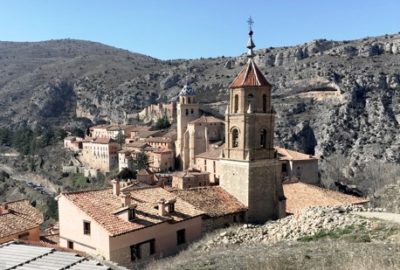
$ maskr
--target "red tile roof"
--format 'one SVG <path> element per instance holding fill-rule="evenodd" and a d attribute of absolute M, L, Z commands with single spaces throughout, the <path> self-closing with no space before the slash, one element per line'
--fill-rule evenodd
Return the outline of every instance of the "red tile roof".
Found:
<path fill-rule="evenodd" d="M 316 206 L 337 206 L 344 205 L 363 204 L 369 201 L 365 198 L 357 197 L 345 194 L 335 191 L 331 190 L 300 182 L 296 182 L 292 183 L 283 183 L 284 194 L 286 198 L 286 211 L 289 213 L 296 213 L 306 208 Z"/>
<path fill-rule="evenodd" d="M 270 83 L 268 82 L 253 60 L 250 60 L 247 64 L 240 72 L 234 80 L 229 87 L 230 88 L 237 88 L 249 86 L 264 86 L 271 87 Z"/>
<path fill-rule="evenodd" d="M 275 149 L 278 153 L 278 156 L 280 160 L 318 160 L 318 158 L 314 156 L 291 150 L 279 147 L 275 147 Z"/>
<path fill-rule="evenodd" d="M 131 190 L 125 188 L 125 190 L 130 192 L 132 199 L 132 204 L 137 204 L 136 211 L 136 219 L 130 222 L 122 219 L 113 214 L 117 210 L 121 208 L 121 201 L 119 197 L 114 195 L 111 189 L 65 193 L 61 195 L 67 199 L 92 218 L 106 230 L 111 236 L 115 236 L 167 221 L 176 222 L 202 215 L 202 211 L 195 209 L 195 207 L 181 199 L 177 199 L 175 205 L 175 212 L 167 216 L 160 216 L 156 207 L 158 201 L 162 198 L 168 201 L 176 198 L 176 196 L 160 187 L 148 187 L 144 188 L 135 188 Z"/>
<path fill-rule="evenodd" d="M 219 146 L 221 147 L 213 148 L 207 151 L 197 155 L 194 157 L 199 158 L 210 159 L 219 160 L 221 156 L 222 150 L 223 152 L 224 145 Z"/>
<path fill-rule="evenodd" d="M 201 116 L 201 117 L 194 120 L 188 123 L 191 123 L 189 124 L 196 123 L 224 123 L 224 121 L 220 119 L 216 118 L 212 116 L 203 116 L 205 115 Z"/>
<path fill-rule="evenodd" d="M 234 197 L 219 186 L 210 186 L 208 187 L 204 187 L 194 188 L 183 190 L 176 190 L 172 191 L 175 195 L 193 205 L 198 209 L 205 212 L 208 216 L 212 217 L 216 217 L 245 211 L 248 209 Z"/>
<path fill-rule="evenodd" d="M 0 215 L 0 238 L 6 237 L 15 234 L 37 227 L 43 223 L 43 216 L 41 212 L 30 204 L 28 200 L 21 200 L 7 203 L 8 207 L 8 211 L 6 211 L 0 206 L 2 208 L 2 212 Z"/>

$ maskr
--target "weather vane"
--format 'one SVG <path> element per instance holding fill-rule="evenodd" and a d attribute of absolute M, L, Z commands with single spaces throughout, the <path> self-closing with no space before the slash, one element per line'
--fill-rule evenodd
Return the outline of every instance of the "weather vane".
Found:
<path fill-rule="evenodd" d="M 247 21 L 247 22 L 249 26 L 249 31 L 252 31 L 252 26 L 254 23 L 253 18 L 252 20 L 251 15 L 248 20 Z"/>

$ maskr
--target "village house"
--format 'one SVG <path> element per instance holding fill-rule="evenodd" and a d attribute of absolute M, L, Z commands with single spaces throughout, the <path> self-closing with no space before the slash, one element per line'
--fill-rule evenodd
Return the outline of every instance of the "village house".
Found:
<path fill-rule="evenodd" d="M 298 180 L 310 184 L 319 185 L 320 181 L 318 171 L 318 158 L 314 156 L 305 154 L 295 151 L 279 147 L 275 147 L 276 152 L 277 150 L 278 157 L 282 165 L 282 177 L 287 181 Z"/>
<path fill-rule="evenodd" d="M 172 138 L 165 136 L 161 137 L 152 137 L 145 139 L 145 142 L 151 146 L 151 147 L 166 150 L 174 150 L 174 142 Z"/>
<path fill-rule="evenodd" d="M 94 126 L 89 129 L 90 133 L 90 137 L 99 138 L 108 138 L 112 139 L 117 140 L 120 135 L 123 140 L 125 137 L 129 137 L 131 130 L 135 129 L 137 127 L 133 125 L 119 125 L 104 124 L 100 125 Z"/>
<path fill-rule="evenodd" d="M 119 144 L 112 139 L 103 137 L 101 138 L 93 138 L 87 137 L 83 142 L 83 148 L 81 156 L 81 160 L 84 165 L 89 168 L 98 170 L 105 173 L 109 172 L 114 169 L 118 167 L 118 154 Z"/>
<path fill-rule="evenodd" d="M 155 149 L 155 150 L 148 152 L 148 160 L 149 168 L 154 172 L 166 172 L 173 171 L 175 166 L 175 158 L 174 151 L 172 150 L 159 149 Z"/>
<path fill-rule="evenodd" d="M 173 172 L 172 179 L 172 188 L 183 189 L 187 189 L 195 187 L 208 186 L 210 185 L 210 180 L 209 182 L 210 177 L 208 172 L 186 171 L 182 171 L 174 173 Z"/>
<path fill-rule="evenodd" d="M 40 242 L 40 226 L 43 222 L 43 214 L 37 209 L 30 204 L 28 200 L 17 200 L 19 201 L 7 202 L 0 205 L 0 244 L 11 241 L 16 239 Z"/>
<path fill-rule="evenodd" d="M 206 152 L 196 155 L 195 160 L 195 168 L 203 172 L 208 172 L 209 174 L 209 181 L 210 183 L 215 185 L 219 183 L 220 173 L 220 164 L 219 162 L 224 145 L 219 146 L 215 145 L 214 145 L 210 147 L 211 149 Z"/>
<path fill-rule="evenodd" d="M 244 223 L 246 212 L 248 208 L 234 197 L 219 186 L 209 186 L 207 187 L 201 187 L 186 189 L 181 189 L 173 190 L 172 193 L 178 197 L 188 202 L 205 213 L 203 217 L 203 223 L 202 232 L 209 232 L 216 229 L 226 227 L 232 224 L 239 223 Z"/>
<path fill-rule="evenodd" d="M 75 152 L 79 152 L 82 148 L 82 144 L 83 138 L 74 136 L 69 136 L 65 138 L 64 139 L 64 148 L 69 149 Z"/>
<path fill-rule="evenodd" d="M 99 190 L 63 193 L 58 197 L 60 233 L 60 246 L 100 256 L 128 267 L 132 267 L 135 262 L 145 259 L 171 255 L 187 244 L 199 238 L 201 234 L 203 212 L 197 209 L 192 205 L 160 187 L 133 188 L 129 186 L 121 189 L 119 181 L 114 180 L 112 188 Z"/>
<path fill-rule="evenodd" d="M 126 150 L 122 150 L 118 151 L 118 167 L 119 171 L 122 171 L 123 169 L 127 169 L 131 171 L 134 170 L 134 160 L 132 155 L 132 151 L 128 150 L 124 149 Z"/>

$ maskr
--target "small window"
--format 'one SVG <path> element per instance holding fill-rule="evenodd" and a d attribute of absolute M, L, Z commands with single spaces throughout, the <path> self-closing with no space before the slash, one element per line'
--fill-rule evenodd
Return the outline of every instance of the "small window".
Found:
<path fill-rule="evenodd" d="M 28 240 L 29 236 L 29 232 L 25 232 L 25 233 L 18 235 L 18 239 L 23 240 Z"/>
<path fill-rule="evenodd" d="M 189 113 L 189 110 L 187 108 L 186 110 L 186 115 L 190 114 Z"/>
<path fill-rule="evenodd" d="M 67 247 L 70 249 L 74 249 L 74 243 L 71 241 L 67 241 Z"/>
<path fill-rule="evenodd" d="M 282 172 L 287 172 L 287 165 L 288 164 L 284 163 L 282 165 Z"/>
<path fill-rule="evenodd" d="M 129 221 L 132 221 L 136 218 L 135 209 L 129 209 L 128 216 Z"/>
<path fill-rule="evenodd" d="M 235 148 L 239 146 L 239 135 L 238 135 L 239 133 L 237 129 L 233 129 L 232 134 L 232 147 Z"/>
<path fill-rule="evenodd" d="M 235 95 L 234 100 L 234 113 L 237 113 L 238 112 L 239 100 L 239 96 L 237 95 Z"/>
<path fill-rule="evenodd" d="M 263 112 L 266 113 L 267 111 L 267 98 L 265 94 L 263 96 Z"/>
<path fill-rule="evenodd" d="M 91 231 L 91 229 L 90 222 L 88 221 L 84 221 L 83 224 L 83 233 L 86 235 L 90 235 Z"/>
<path fill-rule="evenodd" d="M 133 245 L 130 247 L 131 255 L 131 261 L 133 261 L 150 256 L 151 255 L 155 254 L 155 239 L 152 239 L 135 245 Z"/>
<path fill-rule="evenodd" d="M 191 114 L 195 113 L 194 112 L 193 108 L 192 110 L 191 108 Z"/>
<path fill-rule="evenodd" d="M 177 245 L 185 244 L 186 242 L 185 229 L 180 229 L 182 230 L 178 230 L 177 233 Z"/>
<path fill-rule="evenodd" d="M 264 129 L 262 129 L 260 133 L 260 144 L 261 148 L 267 148 L 267 131 Z"/>
<path fill-rule="evenodd" d="M 188 97 L 188 104 L 192 103 L 191 102 L 190 97 Z"/>

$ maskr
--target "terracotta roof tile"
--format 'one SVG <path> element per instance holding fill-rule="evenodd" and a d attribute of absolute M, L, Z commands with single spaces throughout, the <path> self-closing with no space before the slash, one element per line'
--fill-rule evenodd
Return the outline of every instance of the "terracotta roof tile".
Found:
<path fill-rule="evenodd" d="M 167 137 L 152 137 L 150 138 L 145 139 L 146 142 L 150 142 L 163 143 L 170 143 L 174 141 L 171 138 Z"/>
<path fill-rule="evenodd" d="M 170 200 L 176 198 L 176 196 L 160 187 L 147 187 L 145 188 L 135 188 L 131 190 L 124 189 L 130 192 L 132 199 L 132 204 L 137 204 L 136 211 L 136 217 L 138 218 L 131 222 L 126 221 L 118 217 L 112 213 L 121 208 L 121 201 L 119 197 L 112 194 L 112 189 L 108 189 L 93 191 L 88 191 L 62 194 L 84 212 L 91 217 L 107 231 L 111 236 L 115 236 L 156 224 L 168 221 L 180 221 L 204 214 L 185 201 L 177 199 L 175 205 L 175 212 L 170 214 L 170 216 L 160 216 L 157 209 L 155 207 L 160 199 Z"/>
<path fill-rule="evenodd" d="M 271 87 L 270 83 L 268 82 L 253 60 L 250 60 L 247 64 L 240 72 L 234 80 L 229 87 L 230 88 L 237 88 L 249 86 L 264 86 Z"/>
<path fill-rule="evenodd" d="M 195 156 L 197 158 L 213 159 L 218 160 L 220 159 L 222 151 L 223 151 L 224 146 L 223 145 L 217 148 L 213 148 L 208 151 L 202 153 Z"/>
<path fill-rule="evenodd" d="M 183 190 L 176 190 L 172 191 L 175 195 L 193 205 L 198 209 L 205 212 L 208 216 L 213 217 L 223 216 L 229 214 L 235 213 L 242 212 L 247 210 L 247 208 L 235 198 L 219 186 L 211 186 L 209 187 L 202 187 Z"/>
<path fill-rule="evenodd" d="M 314 156 L 291 150 L 279 147 L 275 147 L 275 149 L 278 153 L 279 159 L 282 160 L 318 160 L 318 158 Z"/>
<path fill-rule="evenodd" d="M 8 211 L 5 213 L 3 209 L 3 214 L 0 214 L 0 238 L 1 238 L 31 229 L 40 225 L 43 223 L 43 216 L 41 212 L 30 204 L 28 200 L 19 200 L 21 201 L 8 202 Z"/>
<path fill-rule="evenodd" d="M 293 183 L 283 183 L 284 194 L 286 198 L 286 211 L 289 213 L 296 213 L 306 208 L 314 206 L 337 206 L 344 205 L 361 204 L 369 201 L 365 198 L 357 197 L 345 194 L 335 191 L 331 190 L 300 182 Z"/>
<path fill-rule="evenodd" d="M 196 123 L 224 123 L 224 121 L 220 119 L 216 118 L 212 116 L 204 116 L 204 115 L 200 117 L 188 123 L 191 123 L 189 124 Z"/>

